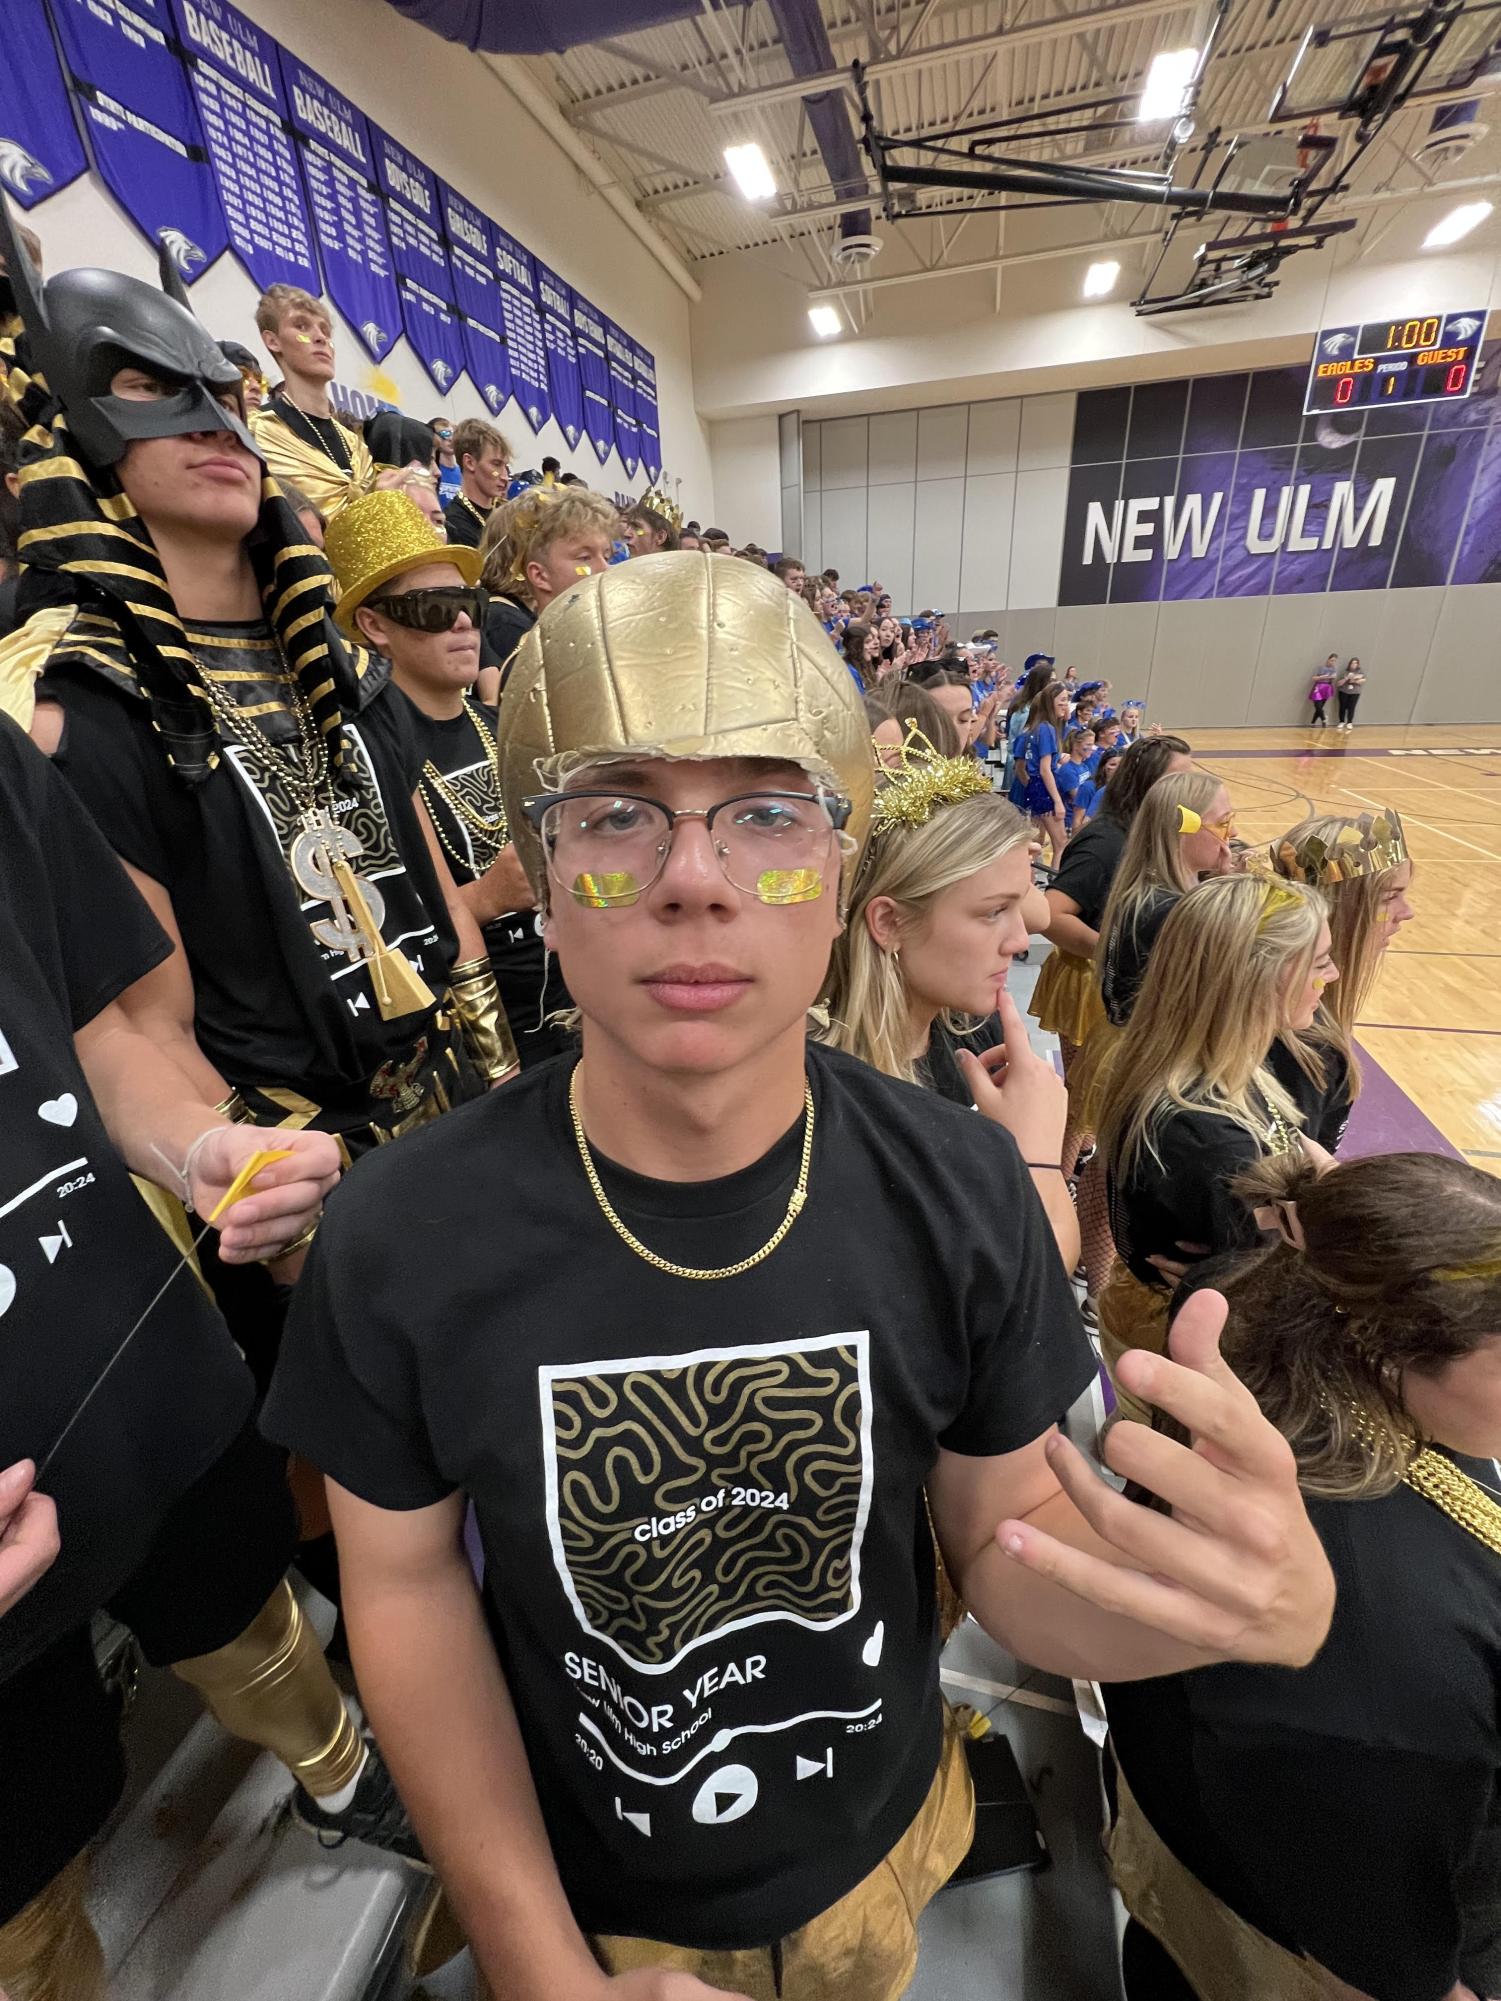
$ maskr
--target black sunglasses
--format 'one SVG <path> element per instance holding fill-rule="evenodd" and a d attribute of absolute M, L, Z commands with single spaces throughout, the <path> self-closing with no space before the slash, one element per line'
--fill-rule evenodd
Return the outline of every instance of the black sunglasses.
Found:
<path fill-rule="evenodd" d="M 407 629 L 432 634 L 452 631 L 461 615 L 466 615 L 477 631 L 483 627 L 489 603 L 489 593 L 480 586 L 447 586 L 420 589 L 380 596 L 369 601 L 368 607 Z"/>

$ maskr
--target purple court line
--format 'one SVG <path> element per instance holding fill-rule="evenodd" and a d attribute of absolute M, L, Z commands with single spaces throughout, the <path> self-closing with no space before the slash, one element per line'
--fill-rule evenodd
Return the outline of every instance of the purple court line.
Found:
<path fill-rule="evenodd" d="M 1356 1042 L 1363 1075 L 1362 1091 L 1352 1110 L 1348 1130 L 1340 1150 L 1345 1158 L 1414 1151 L 1432 1152 L 1462 1159 L 1461 1150 L 1452 1144 L 1366 1049 Z"/>
<path fill-rule="evenodd" d="M 1462 750 L 1416 752 L 1411 749 L 1374 747 L 1358 749 L 1345 745 L 1327 747 L 1289 746 L 1278 749 L 1205 749 L 1203 756 L 1212 759 L 1322 758 L 1356 756 L 1365 758 L 1430 756 L 1453 759 L 1466 759 L 1470 753 Z M 1484 754 L 1501 756 L 1501 745 L 1493 749 L 1485 749 Z M 1478 776 L 1501 776 L 1497 772 L 1479 771 Z"/>
<path fill-rule="evenodd" d="M 1501 1036 L 1501 1029 L 1466 1028 L 1417 1024 L 1394 1024 L 1375 1022 L 1365 1022 L 1358 1025 L 1363 1029 L 1392 1030 L 1399 1032 L 1434 1033 L 1461 1035 Z"/>

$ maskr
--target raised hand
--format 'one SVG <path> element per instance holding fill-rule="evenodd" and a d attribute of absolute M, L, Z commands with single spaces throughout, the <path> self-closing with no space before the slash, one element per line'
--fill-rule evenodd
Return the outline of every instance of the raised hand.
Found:
<path fill-rule="evenodd" d="M 1205 1290 L 1184 1304 L 1171 1332 L 1169 1357 L 1133 1349 L 1116 1366 L 1123 1387 L 1182 1423 L 1193 1441 L 1187 1446 L 1139 1423 L 1117 1423 L 1107 1435 L 1102 1455 L 1112 1470 L 1156 1494 L 1172 1508 L 1164 1515 L 1115 1492 L 1061 1434 L 1050 1440 L 1047 1457 L 1056 1477 L 1092 1531 L 1118 1555 L 1116 1561 L 1073 1546 L 1022 1520 L 1003 1521 L 996 1536 L 1006 1554 L 1092 1605 L 1188 1644 L 1212 1658 L 1301 1666 L 1313 1658 L 1327 1634 L 1335 1598 L 1332 1571 L 1303 1504 L 1291 1450 L 1220 1354 L 1219 1338 L 1228 1310 L 1222 1296 Z"/>
<path fill-rule="evenodd" d="M 195 1213 L 206 1220 L 244 1165 L 259 1148 L 287 1149 L 290 1157 L 267 1166 L 256 1175 L 251 1192 L 225 1211 L 220 1223 L 219 1258 L 228 1263 L 246 1263 L 267 1257 L 297 1238 L 318 1217 L 324 1199 L 340 1179 L 341 1161 L 337 1144 L 329 1134 L 275 1130 L 230 1124 L 212 1130 L 193 1154 L 189 1193 Z"/>
<path fill-rule="evenodd" d="M 998 1012 L 1004 1040 L 1002 1044 L 981 1053 L 959 1050 L 963 1074 L 978 1110 L 1012 1133 L 1026 1163 L 1054 1167 L 1060 1160 L 1067 1113 L 1067 1091 L 1052 1062 L 1034 1051 L 1015 1000 L 1004 988 L 998 996 Z"/>
<path fill-rule="evenodd" d="M 59 1555 L 60 1544 L 55 1507 L 51 1498 L 34 1491 L 35 1464 L 24 1459 L 0 1471 L 0 1616 L 4 1615 L 39 1581 Z"/>

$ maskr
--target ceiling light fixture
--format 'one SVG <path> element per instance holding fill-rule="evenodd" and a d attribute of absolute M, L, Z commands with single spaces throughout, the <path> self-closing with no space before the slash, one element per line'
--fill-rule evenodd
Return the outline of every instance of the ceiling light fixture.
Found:
<path fill-rule="evenodd" d="M 841 333 L 842 324 L 839 312 L 834 306 L 827 304 L 819 304 L 811 307 L 808 314 L 810 323 L 815 333 L 822 338 L 827 338 Z"/>
<path fill-rule="evenodd" d="M 1119 277 L 1121 267 L 1119 261 L 1108 260 L 1092 263 L 1087 269 L 1083 285 L 1083 296 L 1087 299 L 1107 296 L 1113 289 Z"/>
<path fill-rule="evenodd" d="M 777 195 L 777 184 L 761 144 L 754 142 L 725 146 L 723 154 L 726 166 L 744 197 L 750 201 L 767 200 Z"/>
<path fill-rule="evenodd" d="M 1477 228 L 1493 212 L 1494 204 L 1488 200 L 1478 200 L 1458 205 L 1429 231 L 1423 242 L 1423 248 L 1447 247 L 1457 242 Z"/>
<path fill-rule="evenodd" d="M 1158 54 L 1151 63 L 1137 114 L 1139 122 L 1159 122 L 1176 119 L 1187 110 L 1189 91 L 1195 76 L 1199 60 L 1199 50 L 1189 47 Z"/>

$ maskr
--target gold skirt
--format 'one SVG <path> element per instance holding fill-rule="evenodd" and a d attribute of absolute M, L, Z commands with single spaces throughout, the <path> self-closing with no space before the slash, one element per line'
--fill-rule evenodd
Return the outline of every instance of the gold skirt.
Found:
<path fill-rule="evenodd" d="M 1076 955 L 1054 949 L 1043 965 L 1028 1009 L 1044 1030 L 1082 1047 L 1095 1027 L 1106 1019 L 1092 962 Z"/>
<path fill-rule="evenodd" d="M 1137 1347 L 1161 1354 L 1167 1351 L 1169 1292 L 1140 1282 L 1123 1260 L 1117 1259 L 1097 1301 L 1099 1345 L 1115 1391 L 1119 1417 L 1151 1424 L 1152 1410 L 1121 1387 L 1115 1372 L 1121 1355 Z"/>
<path fill-rule="evenodd" d="M 1269 1939 L 1217 1899 L 1167 1848 L 1135 1801 L 1122 1773 L 1118 1775 L 1118 1817 L 1107 1841 L 1112 1876 L 1129 1913 L 1152 1934 L 1173 1959 L 1201 2001 L 1347 2001 L 1353 1991 L 1319 1963 L 1293 1953 Z"/>

